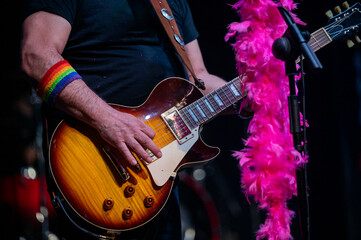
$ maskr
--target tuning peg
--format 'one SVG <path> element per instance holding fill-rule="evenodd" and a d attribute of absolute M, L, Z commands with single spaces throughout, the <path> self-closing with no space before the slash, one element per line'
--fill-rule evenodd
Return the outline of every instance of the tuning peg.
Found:
<path fill-rule="evenodd" d="M 325 14 L 328 18 L 332 18 L 333 16 L 333 14 L 331 10 L 328 10 Z"/>
<path fill-rule="evenodd" d="M 342 5 L 344 9 L 348 9 L 350 6 L 348 2 L 346 1 L 342 3 Z"/>
<path fill-rule="evenodd" d="M 334 11 L 338 14 L 340 14 L 342 11 L 340 7 L 338 6 L 337 5 L 334 9 Z"/>
<path fill-rule="evenodd" d="M 355 45 L 353 41 L 351 40 L 347 40 L 347 44 L 348 48 L 351 48 Z"/>
<path fill-rule="evenodd" d="M 357 43 L 361 43 L 361 40 L 359 36 L 357 35 L 356 34 L 355 39 Z"/>

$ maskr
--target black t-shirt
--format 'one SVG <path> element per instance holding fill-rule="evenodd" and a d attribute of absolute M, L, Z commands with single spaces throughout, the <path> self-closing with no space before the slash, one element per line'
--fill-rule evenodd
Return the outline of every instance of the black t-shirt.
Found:
<path fill-rule="evenodd" d="M 187 78 L 186 72 L 179 57 L 176 53 L 154 11 L 149 0 L 29 0 L 25 2 L 24 13 L 24 18 L 38 11 L 46 11 L 59 15 L 68 21 L 72 28 L 68 42 L 62 54 L 82 77 L 86 84 L 108 103 L 115 103 L 127 106 L 137 106 L 144 102 L 157 83 L 166 78 L 175 76 Z M 198 38 L 198 33 L 194 25 L 190 10 L 186 0 L 168 0 L 183 39 L 186 44 Z M 61 111 L 44 104 L 43 111 L 48 121 L 48 130 L 49 138 L 57 125 L 66 115 Z"/>
<path fill-rule="evenodd" d="M 61 16 L 71 24 L 72 30 L 67 44 L 62 55 L 77 71 L 91 89 L 108 102 L 131 106 L 135 106 L 144 102 L 156 84 L 165 78 L 174 76 L 187 77 L 186 73 L 168 38 L 148 0 L 28 0 L 24 9 L 24 18 L 38 11 L 47 11 Z M 126 240 L 128 235 L 137 234 L 141 235 L 146 239 L 167 239 L 162 235 L 171 232 L 178 232 L 179 219 L 177 206 L 168 205 L 157 218 L 134 233 L 132 231 L 121 234 Z M 189 7 L 185 0 L 167 0 L 170 6 L 177 23 L 183 39 L 186 44 L 196 39 L 199 35 L 193 23 Z M 54 109 L 45 108 L 48 119 L 49 135 L 58 122 L 64 116 Z M 172 215 L 173 222 L 169 222 L 168 215 Z M 172 204 L 177 201 L 172 193 Z M 74 234 L 70 228 L 69 233 Z"/>
<path fill-rule="evenodd" d="M 143 102 L 157 83 L 165 78 L 175 76 L 186 77 L 185 71 L 174 51 L 157 17 L 148 0 L 33 0 L 29 0 L 25 9 L 25 16 L 41 10 L 57 14 L 66 19 L 73 26 L 68 42 L 62 55 L 77 70 L 89 87 L 108 102 L 126 105 L 138 105 Z M 199 36 L 193 22 L 189 7 L 185 0 L 168 0 L 185 43 L 189 43 Z"/>

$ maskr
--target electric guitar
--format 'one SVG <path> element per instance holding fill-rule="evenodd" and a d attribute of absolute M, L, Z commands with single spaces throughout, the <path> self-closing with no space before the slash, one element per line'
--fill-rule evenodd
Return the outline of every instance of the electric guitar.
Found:
<path fill-rule="evenodd" d="M 171 78 L 162 81 L 154 89 L 144 104 L 137 107 L 129 107 L 111 104 L 116 110 L 128 113 L 133 115 L 151 127 L 156 133 L 154 140 L 155 144 L 161 149 L 163 156 L 158 159 L 149 152 L 153 159 L 153 163 L 145 163 L 135 155 L 140 167 L 136 168 L 127 164 L 120 153 L 110 146 L 101 138 L 96 130 L 79 121 L 72 119 L 63 120 L 58 126 L 51 139 L 49 150 L 49 163 L 51 174 L 61 196 L 62 200 L 77 218 L 81 222 L 93 227 L 113 233 L 134 229 L 148 222 L 158 214 L 166 203 L 171 191 L 174 179 L 179 169 L 183 167 L 206 163 L 218 155 L 219 149 L 205 144 L 200 137 L 200 130 L 202 125 L 228 107 L 244 97 L 241 86 L 242 80 L 237 78 L 204 97 L 199 89 L 186 80 L 179 78 Z M 311 34 L 310 44 L 314 52 L 337 39 L 348 39 L 359 31 L 361 15 L 361 5 L 358 3 L 330 19 L 328 24 L 324 27 Z"/>

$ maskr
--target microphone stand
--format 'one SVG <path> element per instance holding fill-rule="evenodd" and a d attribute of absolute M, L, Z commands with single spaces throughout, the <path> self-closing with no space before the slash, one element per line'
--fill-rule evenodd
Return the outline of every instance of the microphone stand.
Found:
<path fill-rule="evenodd" d="M 287 9 L 281 5 L 278 9 L 288 26 L 288 28 L 285 34 L 282 38 L 276 39 L 272 47 L 273 53 L 275 57 L 284 61 L 286 73 L 289 79 L 290 96 L 288 97 L 290 122 L 290 131 L 293 136 L 294 148 L 301 154 L 306 154 L 307 150 L 305 131 L 302 138 L 299 110 L 299 98 L 296 94 L 296 88 L 295 77 L 298 73 L 296 67 L 296 59 L 302 55 L 301 59 L 306 59 L 313 70 L 318 70 L 322 69 L 322 65 L 308 43 L 309 37 L 309 33 L 300 31 L 292 16 Z M 308 192 L 307 179 L 307 164 L 304 164 L 303 168 L 297 169 L 296 173 L 299 215 L 300 233 L 302 240 L 310 240 L 310 225 Z"/>

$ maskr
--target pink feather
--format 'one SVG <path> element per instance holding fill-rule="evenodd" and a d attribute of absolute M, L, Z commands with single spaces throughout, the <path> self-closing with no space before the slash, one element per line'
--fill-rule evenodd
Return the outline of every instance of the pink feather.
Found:
<path fill-rule="evenodd" d="M 252 196 L 262 209 L 267 211 L 267 218 L 257 233 L 257 239 L 266 239 L 275 240 L 292 239 L 289 226 L 295 213 L 287 208 L 287 201 L 297 194 L 297 184 L 295 174 L 296 169 L 308 160 L 293 148 L 293 140 L 289 129 L 289 118 L 287 97 L 289 93 L 288 78 L 285 77 L 284 63 L 273 56 L 272 47 L 274 40 L 282 36 L 287 28 L 282 17 L 278 11 L 276 3 L 271 0 L 241 0 L 233 6 L 242 18 L 243 22 L 230 24 L 228 33 L 225 38 L 227 40 L 233 36 L 236 40 L 233 46 L 236 55 L 237 67 L 239 74 L 245 76 L 245 89 L 255 115 L 249 124 L 248 131 L 250 135 L 245 141 L 245 149 L 235 152 L 233 156 L 237 158 L 242 172 L 241 183 L 247 197 Z M 291 11 L 296 8 L 296 4 L 291 0 L 281 0 L 280 3 Z M 294 14 L 297 23 L 304 24 Z"/>

